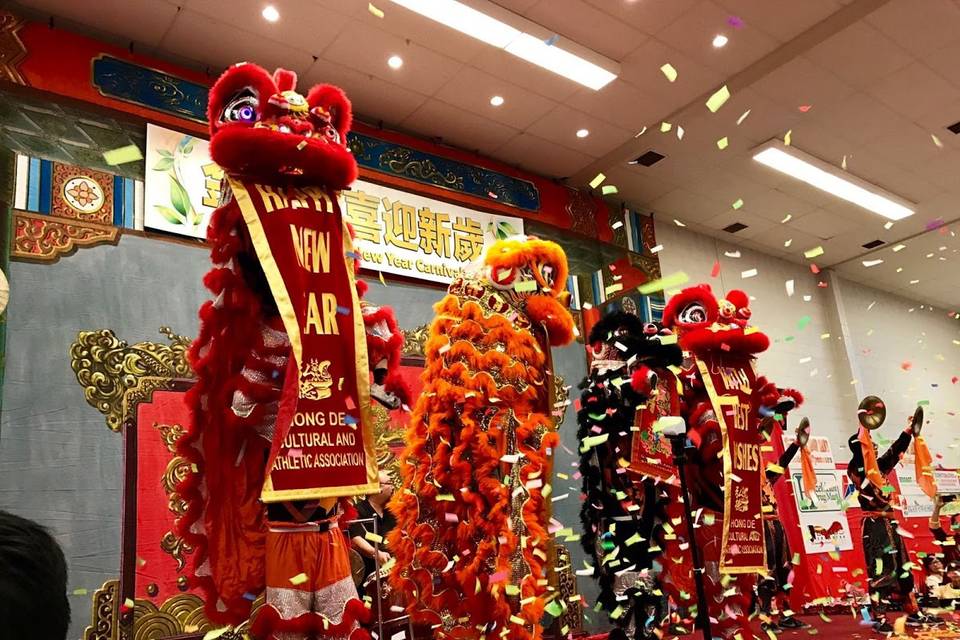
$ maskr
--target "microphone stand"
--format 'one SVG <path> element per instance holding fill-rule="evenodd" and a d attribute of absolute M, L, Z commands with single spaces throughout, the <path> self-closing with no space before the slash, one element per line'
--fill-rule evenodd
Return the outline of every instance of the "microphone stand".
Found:
<path fill-rule="evenodd" d="M 685 452 L 686 444 L 686 437 L 684 433 L 668 435 L 672 446 L 672 451 L 677 469 L 689 538 L 688 537 L 694 571 L 693 573 L 698 603 L 696 621 L 702 632 L 704 640 L 712 640 L 712 635 L 708 607 L 703 580 L 703 569 L 700 557 L 700 551 L 694 537 L 693 517 L 689 501 L 685 468 L 687 460 Z"/>

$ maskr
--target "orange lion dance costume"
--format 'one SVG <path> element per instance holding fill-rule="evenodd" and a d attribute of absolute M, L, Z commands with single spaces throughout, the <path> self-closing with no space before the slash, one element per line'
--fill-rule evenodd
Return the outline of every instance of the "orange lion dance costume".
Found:
<path fill-rule="evenodd" d="M 209 107 L 212 158 L 225 170 L 224 196 L 208 227 L 214 267 L 203 280 L 216 297 L 200 309 L 201 330 L 188 355 L 199 380 L 186 397 L 194 416 L 190 429 L 177 445 L 196 470 L 179 487 L 189 507 L 177 527 L 193 549 L 195 581 L 205 593 L 207 617 L 219 624 L 238 624 L 249 618 L 252 601 L 265 590 L 266 604 L 252 621 L 251 632 L 258 638 L 334 637 L 361 640 L 370 636 L 358 626 L 370 613 L 357 596 L 350 572 L 348 545 L 340 526 L 352 516 L 346 497 L 377 491 L 376 464 L 367 419 L 371 395 L 392 408 L 406 402 L 406 393 L 387 369 L 397 364 L 402 338 L 391 310 L 359 302 L 366 286 L 354 277 L 359 264 L 352 250 L 351 232 L 340 215 L 336 195 L 357 177 L 357 165 L 346 145 L 352 110 L 341 89 L 328 85 L 314 86 L 305 97 L 295 92 L 296 75 L 281 69 L 272 76 L 258 66 L 243 63 L 229 68 L 211 89 Z"/>
<path fill-rule="evenodd" d="M 566 306 L 569 295 L 564 289 L 568 273 L 565 255 L 556 243 L 524 238 L 497 242 L 487 250 L 481 275 L 454 280 L 446 297 L 438 304 L 426 348 L 425 386 L 413 412 L 402 462 L 403 485 L 389 504 L 398 521 L 388 540 L 397 560 L 389 577 L 395 587 L 411 595 L 410 614 L 419 622 L 436 625 L 435 638 L 509 638 L 515 640 L 540 638 L 548 579 L 548 496 L 552 451 L 560 443 L 553 419 L 550 347 L 570 343 L 575 327 Z"/>

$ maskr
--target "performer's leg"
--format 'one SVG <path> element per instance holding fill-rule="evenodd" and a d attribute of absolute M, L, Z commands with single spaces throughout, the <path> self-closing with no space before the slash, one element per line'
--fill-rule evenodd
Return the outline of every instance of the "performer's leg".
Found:
<path fill-rule="evenodd" d="M 305 640 L 308 636 L 307 630 L 291 631 L 280 630 L 285 624 L 292 625 L 292 621 L 311 611 L 313 596 L 309 576 L 310 564 L 309 533 L 278 527 L 270 527 L 266 539 L 266 604 L 258 615 L 255 627 L 256 637 L 260 640 Z"/>
<path fill-rule="evenodd" d="M 704 564 L 704 588 L 707 601 L 707 610 L 711 620 L 711 630 L 714 638 L 733 638 L 738 634 L 745 639 L 753 637 L 748 618 L 750 604 L 755 577 L 752 573 L 738 576 L 721 576 L 719 571 L 723 526 L 723 514 L 714 514 L 714 518 L 711 525 L 702 520 L 699 527 L 695 529 L 695 536 Z M 731 596 L 723 595 L 730 588 Z"/>
<path fill-rule="evenodd" d="M 314 624 L 317 637 L 326 640 L 357 640 L 370 638 L 368 634 L 359 628 L 360 616 L 366 617 L 367 611 L 357 596 L 356 588 L 353 581 L 346 538 L 340 528 L 334 526 L 327 531 L 314 534 L 316 549 L 313 564 L 313 573 L 315 577 L 311 581 L 313 592 L 313 613 L 320 617 L 319 624 Z"/>
<path fill-rule="evenodd" d="M 807 625 L 794 617 L 791 610 L 788 599 L 791 587 L 789 578 L 792 571 L 792 556 L 786 534 L 781 522 L 775 520 L 774 531 L 776 558 L 776 566 L 774 572 L 776 591 L 780 599 L 780 607 L 782 614 L 777 626 L 789 629 L 803 628 Z"/>

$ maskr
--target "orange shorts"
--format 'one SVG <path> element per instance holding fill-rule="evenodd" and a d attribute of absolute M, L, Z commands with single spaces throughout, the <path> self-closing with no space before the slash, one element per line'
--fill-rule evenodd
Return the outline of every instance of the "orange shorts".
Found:
<path fill-rule="evenodd" d="M 352 577 L 348 553 L 349 545 L 341 529 L 335 523 L 309 523 L 299 524 L 270 522 L 266 540 L 266 608 L 273 608 L 266 617 L 273 620 L 270 636 L 279 640 L 291 640 L 304 637 L 349 638 L 358 626 L 354 615 L 346 613 L 348 601 L 354 600 L 353 607 L 357 606 L 358 596 Z"/>

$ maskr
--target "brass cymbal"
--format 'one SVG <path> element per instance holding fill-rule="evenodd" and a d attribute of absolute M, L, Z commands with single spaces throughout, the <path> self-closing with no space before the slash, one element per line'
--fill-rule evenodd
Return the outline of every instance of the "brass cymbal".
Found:
<path fill-rule="evenodd" d="M 861 402 L 858 409 L 858 420 L 863 427 L 869 430 L 874 430 L 880 427 L 884 423 L 886 416 L 886 410 L 885 405 L 879 397 L 871 395 L 864 398 Z"/>
<path fill-rule="evenodd" d="M 803 417 L 798 426 L 796 432 L 798 445 L 802 448 L 806 446 L 809 440 L 810 434 L 810 425 L 808 417 Z"/>
<path fill-rule="evenodd" d="M 912 428 L 914 436 L 919 436 L 921 432 L 923 426 L 924 420 L 924 411 L 922 406 L 918 406 L 915 411 L 912 418 Z"/>

